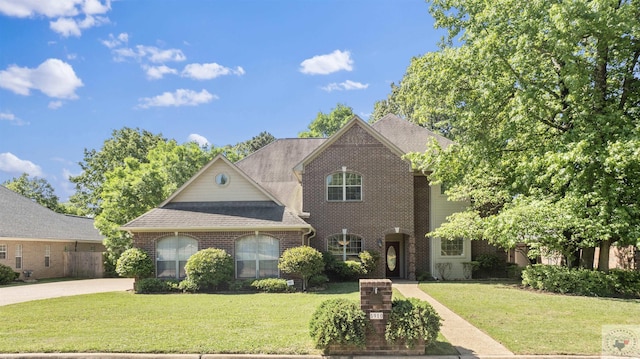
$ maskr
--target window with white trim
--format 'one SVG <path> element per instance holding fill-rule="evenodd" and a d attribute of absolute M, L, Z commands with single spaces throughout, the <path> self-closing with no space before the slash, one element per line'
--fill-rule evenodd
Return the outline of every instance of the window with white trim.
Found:
<path fill-rule="evenodd" d="M 18 244 L 16 245 L 15 254 L 15 268 L 17 269 L 21 269 L 22 267 L 22 244 Z"/>
<path fill-rule="evenodd" d="M 356 173 L 343 171 L 341 172 L 334 173 L 326 177 L 327 195 L 327 201 L 362 201 L 362 176 Z"/>
<path fill-rule="evenodd" d="M 51 245 L 45 245 L 45 249 L 44 266 L 46 267 L 50 267 Z"/>
<path fill-rule="evenodd" d="M 440 242 L 441 252 L 441 256 L 459 256 L 463 255 L 464 251 L 464 238 L 456 238 L 451 240 L 445 239 L 441 239 Z"/>
<path fill-rule="evenodd" d="M 7 257 L 7 245 L 5 244 L 0 244 L 0 259 L 6 259 Z"/>
<path fill-rule="evenodd" d="M 278 262 L 280 251 L 280 244 L 278 239 L 264 235 L 254 235 L 238 239 L 235 243 L 236 278 L 241 279 L 279 277 Z"/>
<path fill-rule="evenodd" d="M 198 241 L 192 238 L 184 237 L 167 237 L 158 241 L 156 250 L 157 256 L 157 278 L 174 278 L 178 279 L 187 277 L 184 268 L 189 257 L 198 251 Z"/>
<path fill-rule="evenodd" d="M 362 252 L 363 244 L 363 239 L 357 235 L 351 234 L 336 234 L 329 237 L 327 242 L 328 248 L 328 252 L 340 258 L 344 261 L 349 260 L 359 260 L 358 255 Z"/>

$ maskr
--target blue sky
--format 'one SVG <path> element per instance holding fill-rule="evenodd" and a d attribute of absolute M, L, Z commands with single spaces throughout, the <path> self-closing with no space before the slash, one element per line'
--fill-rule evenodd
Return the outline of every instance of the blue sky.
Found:
<path fill-rule="evenodd" d="M 412 57 L 436 50 L 442 33 L 434 30 L 427 4 L 421 0 L 333 0 L 301 1 L 237 0 L 233 1 L 147 0 L 0 0 L 0 183 L 24 172 L 47 179 L 63 201 L 74 191 L 67 176 L 79 174 L 84 149 L 98 149 L 114 130 L 127 126 L 162 134 L 181 143 L 194 140 L 219 146 L 241 142 L 267 130 L 277 138 L 296 137 L 321 111 L 327 113 L 340 102 L 352 107 L 355 113 L 367 120 L 376 101 L 387 97 L 391 83 L 401 79 Z"/>

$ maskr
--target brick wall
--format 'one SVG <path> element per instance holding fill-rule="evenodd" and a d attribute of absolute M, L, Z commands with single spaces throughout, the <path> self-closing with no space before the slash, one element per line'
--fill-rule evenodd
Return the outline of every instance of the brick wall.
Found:
<path fill-rule="evenodd" d="M 311 245 L 322 251 L 327 251 L 327 237 L 336 234 L 341 234 L 344 227 L 349 233 L 363 237 L 363 249 L 380 252 L 384 250 L 378 246 L 378 240 L 384 241 L 385 233 L 392 233 L 395 227 L 399 227 L 402 233 L 407 234 L 405 263 L 410 277 L 415 271 L 415 261 L 410 258 L 415 255 L 413 176 L 409 163 L 404 161 L 363 129 L 356 124 L 305 166 L 302 182 L 303 188 L 303 211 L 311 213 L 308 221 L 317 231 L 316 237 L 311 241 Z M 348 170 L 362 175 L 362 201 L 346 202 L 330 202 L 326 200 L 326 176 L 336 172 L 341 172 L 344 165 Z M 384 255 L 378 270 L 377 277 L 384 277 Z"/>
<path fill-rule="evenodd" d="M 430 226 L 429 223 L 430 189 L 427 177 L 421 175 L 414 175 L 414 218 L 416 242 L 416 272 L 430 272 L 430 240 L 425 236 L 429 231 Z"/>

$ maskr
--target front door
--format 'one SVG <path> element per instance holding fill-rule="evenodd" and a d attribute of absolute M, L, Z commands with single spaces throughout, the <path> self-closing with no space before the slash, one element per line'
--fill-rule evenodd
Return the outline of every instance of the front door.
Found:
<path fill-rule="evenodd" d="M 386 278 L 400 278 L 400 242 L 394 241 L 387 241 L 385 247 L 386 269 Z"/>

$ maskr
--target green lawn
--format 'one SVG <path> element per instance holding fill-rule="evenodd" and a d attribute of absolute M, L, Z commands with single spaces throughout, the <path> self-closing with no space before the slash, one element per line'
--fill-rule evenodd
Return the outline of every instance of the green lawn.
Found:
<path fill-rule="evenodd" d="M 311 316 L 321 302 L 329 298 L 342 297 L 359 300 L 358 283 L 333 284 L 329 290 L 312 293 L 272 294 L 261 293 L 241 294 L 191 294 L 139 295 L 123 292 L 106 293 L 66 297 L 4 306 L 0 306 L 0 353 L 37 352 L 101 352 L 162 353 L 215 353 L 320 354 L 320 350 L 314 348 L 308 330 L 308 324 Z M 442 338 L 430 351 L 435 354 L 448 353 L 453 348 Z"/>
<path fill-rule="evenodd" d="M 640 300 L 628 300 L 557 295 L 542 293 L 520 289 L 513 284 L 487 283 L 422 283 L 420 288 L 440 302 L 503 344 L 516 354 L 576 354 L 597 355 L 601 353 L 601 334 L 603 325 L 638 325 L 640 316 Z"/>

